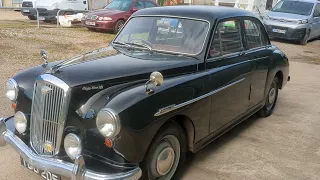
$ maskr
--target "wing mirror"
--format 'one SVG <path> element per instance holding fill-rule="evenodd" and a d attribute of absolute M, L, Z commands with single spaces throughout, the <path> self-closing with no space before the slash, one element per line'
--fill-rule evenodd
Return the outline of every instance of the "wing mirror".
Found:
<path fill-rule="evenodd" d="M 135 12 L 139 10 L 136 8 L 132 8 L 131 12 L 133 12 L 134 13 Z"/>
<path fill-rule="evenodd" d="M 151 94 L 153 94 L 154 90 L 150 88 L 148 88 L 148 84 L 150 84 L 150 83 L 154 85 L 155 86 L 161 86 L 163 84 L 164 80 L 163 75 L 159 72 L 153 72 L 153 74 L 152 72 L 148 81 L 147 81 L 145 85 L 146 91 L 146 93 Z"/>
<path fill-rule="evenodd" d="M 41 50 L 40 53 L 41 58 L 45 61 L 44 62 L 43 66 L 46 67 L 48 64 L 47 54 L 45 50 Z"/>

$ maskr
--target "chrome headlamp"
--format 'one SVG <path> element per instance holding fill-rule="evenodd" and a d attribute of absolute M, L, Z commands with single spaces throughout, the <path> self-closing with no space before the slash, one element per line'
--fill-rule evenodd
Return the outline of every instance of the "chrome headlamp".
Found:
<path fill-rule="evenodd" d="M 113 110 L 108 108 L 103 108 L 105 109 L 100 110 L 97 116 L 96 120 L 96 124 L 99 131 L 104 137 L 112 138 L 119 134 L 121 128 L 120 121 L 119 117 L 118 116 Z"/>
<path fill-rule="evenodd" d="M 19 91 L 19 88 L 17 82 L 13 79 L 9 79 L 6 83 L 5 92 L 6 96 L 9 100 L 13 101 L 13 102 L 17 100 Z"/>

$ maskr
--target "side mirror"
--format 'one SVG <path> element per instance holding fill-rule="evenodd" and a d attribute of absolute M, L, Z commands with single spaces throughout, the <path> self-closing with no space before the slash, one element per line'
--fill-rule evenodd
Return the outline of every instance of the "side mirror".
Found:
<path fill-rule="evenodd" d="M 153 94 L 154 90 L 150 88 L 148 88 L 148 84 L 150 83 L 154 85 L 155 86 L 161 86 L 163 84 L 164 80 L 163 75 L 159 72 L 153 72 L 153 74 L 152 72 L 148 81 L 147 81 L 145 85 L 147 95 L 148 94 Z"/>
<path fill-rule="evenodd" d="M 139 10 L 136 8 L 132 8 L 131 12 L 135 12 Z"/>

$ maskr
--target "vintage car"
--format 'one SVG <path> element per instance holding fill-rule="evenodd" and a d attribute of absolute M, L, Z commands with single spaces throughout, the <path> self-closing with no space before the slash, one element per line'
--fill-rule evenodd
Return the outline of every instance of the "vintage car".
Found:
<path fill-rule="evenodd" d="M 256 113 L 264 117 L 270 116 L 276 105 L 279 89 L 283 88 L 290 79 L 288 58 L 281 50 L 271 44 L 263 24 L 251 12 L 225 7 L 199 6 L 170 6 L 144 9 L 135 13 L 108 46 L 71 59 L 48 63 L 46 52 L 40 51 L 45 63 L 19 73 L 6 82 L 6 95 L 12 102 L 12 107 L 15 113 L 13 117 L 2 118 L 0 122 L 0 145 L 9 144 L 21 157 L 21 164 L 47 179 L 54 180 L 64 177 L 75 179 L 138 179 L 142 177 L 148 179 L 171 179 L 179 177 L 188 151 L 196 152 L 239 123 Z"/>

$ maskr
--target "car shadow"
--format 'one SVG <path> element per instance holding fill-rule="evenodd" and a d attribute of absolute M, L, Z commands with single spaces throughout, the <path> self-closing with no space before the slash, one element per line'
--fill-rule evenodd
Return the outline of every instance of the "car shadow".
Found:
<path fill-rule="evenodd" d="M 211 154 L 215 153 L 220 148 L 224 145 L 230 142 L 233 138 L 237 137 L 240 133 L 251 127 L 255 122 L 264 119 L 255 114 L 254 115 L 239 124 L 215 140 L 202 149 L 196 153 L 195 154 L 190 152 L 188 153 L 186 162 L 184 170 L 181 175 L 185 175 L 192 167 L 196 162 L 204 160 Z"/>

